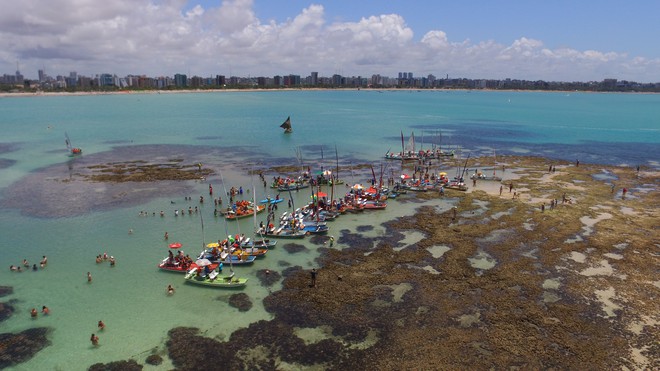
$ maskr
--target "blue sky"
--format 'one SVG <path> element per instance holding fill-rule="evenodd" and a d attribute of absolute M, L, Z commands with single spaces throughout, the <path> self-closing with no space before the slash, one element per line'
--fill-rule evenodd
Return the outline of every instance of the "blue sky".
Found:
<path fill-rule="evenodd" d="M 541 40 L 550 48 L 568 47 L 584 50 L 612 51 L 650 57 L 660 57 L 660 0 L 625 1 L 601 0 L 588 1 L 572 0 L 516 0 L 496 1 L 474 0 L 470 1 L 416 0 L 337 0 L 312 2 L 301 0 L 279 1 L 257 0 L 254 5 L 258 18 L 271 19 L 283 22 L 311 4 L 323 4 L 328 20 L 345 21 L 357 21 L 361 18 L 374 15 L 395 13 L 401 15 L 418 39 L 429 30 L 443 30 L 454 41 L 469 39 L 475 42 L 492 39 L 503 44 L 508 44 L 521 37 Z M 212 4 L 218 1 L 190 1 L 189 3 Z"/>
<path fill-rule="evenodd" d="M 314 70 L 325 76 L 335 73 L 368 76 L 375 74 L 394 76 L 399 71 L 413 71 L 417 75 L 430 74 L 474 78 L 507 78 L 582 81 L 616 78 L 647 82 L 660 82 L 660 26 L 660 0 L 622 1 L 534 1 L 530 0 L 470 1 L 334 0 L 330 1 L 278 0 L 108 0 L 101 2 L 92 0 L 23 0 L 17 3 L 12 0 L 0 0 L 0 7 L 15 11 L 0 13 L 0 73 L 12 73 L 18 60 L 28 76 L 40 66 L 47 66 L 47 70 L 64 74 L 74 70 L 84 74 L 107 72 L 122 74 L 172 75 L 179 72 L 208 76 L 219 74 L 250 75 L 299 74 L 305 76 Z"/>

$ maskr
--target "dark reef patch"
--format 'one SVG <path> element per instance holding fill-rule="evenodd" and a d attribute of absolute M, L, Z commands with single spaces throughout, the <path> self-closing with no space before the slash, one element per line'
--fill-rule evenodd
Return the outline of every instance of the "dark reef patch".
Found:
<path fill-rule="evenodd" d="M 98 363 L 93 365 L 89 367 L 88 371 L 139 371 L 143 369 L 143 366 L 139 364 L 134 360 L 124 360 L 120 361 L 111 362 L 106 364 Z"/>
<path fill-rule="evenodd" d="M 17 333 L 4 333 L 0 334 L 0 369 L 16 365 L 24 362 L 30 359 L 42 349 L 51 344 L 47 337 L 50 330 L 44 326 L 39 328 L 33 328 Z"/>
<path fill-rule="evenodd" d="M 0 158 L 0 169 L 4 169 L 13 166 L 17 161 L 12 159 L 8 159 Z"/>
<path fill-rule="evenodd" d="M 283 246 L 283 247 L 287 252 L 292 253 L 296 253 L 306 251 L 309 249 L 307 247 L 301 244 L 293 243 L 288 243 Z"/>
<path fill-rule="evenodd" d="M 156 354 L 151 354 L 145 359 L 145 363 L 149 364 L 150 365 L 159 365 L 163 362 L 163 358 L 160 355 Z"/>
<path fill-rule="evenodd" d="M 17 143 L 0 143 L 0 154 L 8 153 L 13 152 L 19 149 L 19 144 Z"/>
<path fill-rule="evenodd" d="M 4 321 L 12 316 L 15 311 L 15 307 L 11 304 L 15 303 L 15 300 L 10 300 L 9 302 L 1 303 L 0 304 L 0 322 Z"/>
<path fill-rule="evenodd" d="M 363 232 L 370 231 L 374 229 L 374 226 L 370 225 L 359 225 L 361 226 L 357 226 L 356 229 L 357 232 Z"/>
<path fill-rule="evenodd" d="M 258 270 L 256 274 L 262 285 L 262 286 L 269 287 L 273 285 L 281 279 L 281 274 L 275 271 L 274 271 L 267 269 L 260 269 L 262 270 Z"/>
<path fill-rule="evenodd" d="M 19 209 L 24 215 L 47 218 L 53 218 L 83 215 L 93 211 L 108 210 L 147 203 L 155 197 L 188 195 L 194 187 L 194 182 L 218 171 L 228 162 L 244 161 L 255 154 L 244 148 L 223 148 L 207 146 L 165 145 L 139 145 L 135 146 L 119 146 L 110 151 L 81 156 L 37 170 L 9 186 L 0 202 L 3 207 Z M 196 165 L 202 164 L 201 171 Z"/>
<path fill-rule="evenodd" d="M 10 295 L 13 293 L 13 287 L 9 286 L 0 286 L 0 297 L 2 297 Z"/>
<path fill-rule="evenodd" d="M 244 312 L 250 310 L 253 306 L 252 302 L 247 294 L 243 293 L 237 293 L 233 294 L 229 297 L 228 304 L 233 307 L 238 309 L 240 312 Z"/>

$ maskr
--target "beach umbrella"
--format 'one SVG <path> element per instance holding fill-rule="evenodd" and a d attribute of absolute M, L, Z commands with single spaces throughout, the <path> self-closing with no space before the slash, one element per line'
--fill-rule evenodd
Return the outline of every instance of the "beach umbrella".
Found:
<path fill-rule="evenodd" d="M 169 244 L 169 248 L 173 249 L 177 249 L 182 247 L 182 244 L 178 242 L 173 243 Z"/>
<path fill-rule="evenodd" d="M 401 179 L 406 180 L 404 179 L 409 179 L 411 178 L 410 175 L 406 174 L 402 174 L 401 177 Z"/>
<path fill-rule="evenodd" d="M 326 176 L 328 176 L 332 174 L 332 171 L 330 170 L 325 170 L 324 172 L 323 170 L 323 175 Z"/>
<path fill-rule="evenodd" d="M 207 266 L 212 264 L 210 260 L 206 259 L 199 259 L 195 262 L 197 266 L 202 267 Z"/>
<path fill-rule="evenodd" d="M 322 192 L 318 192 L 317 195 L 319 197 L 327 197 L 327 193 Z"/>
<path fill-rule="evenodd" d="M 445 176 L 448 174 L 445 172 L 440 172 L 439 175 L 441 176 Z"/>
<path fill-rule="evenodd" d="M 352 188 L 356 190 L 363 189 L 365 189 L 363 188 L 365 187 L 360 184 L 355 184 Z"/>

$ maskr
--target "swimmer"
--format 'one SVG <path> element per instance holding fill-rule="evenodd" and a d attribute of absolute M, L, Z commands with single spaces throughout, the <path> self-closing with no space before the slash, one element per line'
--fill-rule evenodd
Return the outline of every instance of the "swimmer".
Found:
<path fill-rule="evenodd" d="M 47 257 L 44 255 L 41 261 L 41 264 L 46 265 L 47 263 Z"/>
<path fill-rule="evenodd" d="M 99 338 L 94 334 L 92 334 L 90 340 L 93 346 L 98 346 Z"/>
<path fill-rule="evenodd" d="M 92 276 L 90 272 L 87 272 L 87 279 L 88 283 L 91 283 L 92 281 Z"/>
<path fill-rule="evenodd" d="M 33 271 L 37 271 L 38 269 L 36 264 L 33 264 L 33 268 L 32 266 Z"/>
<path fill-rule="evenodd" d="M 128 234 L 131 235 L 129 234 L 133 234 L 133 229 L 132 228 L 128 230 Z"/>
<path fill-rule="evenodd" d="M 38 312 L 37 312 L 36 308 L 32 308 L 31 312 L 31 316 L 32 318 L 36 318 L 38 316 Z"/>
<path fill-rule="evenodd" d="M 103 331 L 105 329 L 105 325 L 103 321 L 101 320 L 99 320 L 98 323 L 98 327 L 99 331 Z"/>
<path fill-rule="evenodd" d="M 168 284 L 167 290 L 167 294 L 170 295 L 174 294 L 175 290 L 172 286 L 171 283 L 169 286 Z"/>
<path fill-rule="evenodd" d="M 167 230 L 164 235 L 164 239 L 167 240 L 168 240 L 168 236 L 169 237 Z"/>
<path fill-rule="evenodd" d="M 50 312 L 49 308 L 47 306 L 43 306 L 42 308 L 42 312 L 44 315 L 48 315 Z"/>
<path fill-rule="evenodd" d="M 17 267 L 13 265 L 10 265 L 10 271 L 16 271 L 17 269 Z"/>
<path fill-rule="evenodd" d="M 29 264 L 27 260 L 25 258 L 22 263 L 23 263 L 23 266 L 28 267 L 29 267 Z"/>
<path fill-rule="evenodd" d="M 110 259 L 110 266 L 113 267 L 114 267 L 116 262 L 113 256 L 111 256 Z"/>

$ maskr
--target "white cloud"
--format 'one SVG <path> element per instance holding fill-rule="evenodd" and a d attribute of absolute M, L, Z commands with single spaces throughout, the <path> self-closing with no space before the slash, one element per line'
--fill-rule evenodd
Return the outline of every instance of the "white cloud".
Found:
<path fill-rule="evenodd" d="M 607 76 L 642 81 L 660 80 L 658 74 L 660 61 L 611 52 L 565 48 L 550 49 L 540 40 L 522 37 L 507 45 L 488 40 L 473 42 L 469 40 L 454 41 L 442 30 L 430 30 L 416 42 L 414 33 L 401 16 L 394 14 L 366 16 L 355 22 L 327 22 L 322 5 L 311 5 L 283 22 L 268 21 L 264 23 L 255 16 L 253 0 L 225 0 L 215 7 L 204 8 L 200 4 L 188 9 L 186 0 L 23 0 L 19 2 L 0 0 L 0 7 L 13 11 L 0 13 L 0 73 L 11 73 L 17 60 L 21 62 L 23 73 L 34 78 L 37 69 L 45 66 L 50 74 L 65 74 L 73 70 L 90 75 L 105 72 L 124 74 L 171 75 L 181 72 L 204 76 L 219 74 L 245 76 L 285 74 L 292 73 L 305 75 L 314 70 L 326 75 L 337 73 L 367 76 L 377 74 L 394 76 L 399 71 L 413 71 L 417 76 L 431 73 L 442 77 L 446 72 L 455 77 L 484 78 L 512 78 L 558 80 L 599 80 Z"/>

